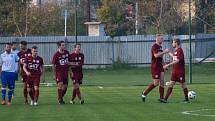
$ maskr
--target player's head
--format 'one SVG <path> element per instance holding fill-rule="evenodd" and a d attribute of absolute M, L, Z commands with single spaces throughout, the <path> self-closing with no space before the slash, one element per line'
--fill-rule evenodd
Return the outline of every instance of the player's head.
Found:
<path fill-rule="evenodd" d="M 175 40 L 174 38 L 172 44 L 173 48 L 179 47 L 181 43 L 179 38 L 175 38 Z"/>
<path fill-rule="evenodd" d="M 38 47 L 37 46 L 33 46 L 31 49 L 32 56 L 35 57 L 38 55 Z"/>
<path fill-rule="evenodd" d="M 161 45 L 163 41 L 163 35 L 161 34 L 157 34 L 156 37 L 156 43 Z"/>
<path fill-rule="evenodd" d="M 74 46 L 74 48 L 76 52 L 80 52 L 81 48 L 81 44 L 80 43 L 76 43 Z"/>
<path fill-rule="evenodd" d="M 65 42 L 64 41 L 60 41 L 56 43 L 58 44 L 57 45 L 60 50 L 65 50 Z"/>
<path fill-rule="evenodd" d="M 6 43 L 5 47 L 5 51 L 8 53 L 12 52 L 11 51 L 11 43 Z"/>
<path fill-rule="evenodd" d="M 27 42 L 25 41 L 21 41 L 20 44 L 20 49 L 22 50 L 26 50 L 27 46 Z"/>
<path fill-rule="evenodd" d="M 12 48 L 12 50 L 16 50 L 17 48 L 17 42 L 12 42 L 11 50 Z"/>

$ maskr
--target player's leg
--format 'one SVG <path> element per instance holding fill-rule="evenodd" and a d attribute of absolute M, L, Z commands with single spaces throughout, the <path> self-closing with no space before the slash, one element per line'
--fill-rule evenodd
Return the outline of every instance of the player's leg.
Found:
<path fill-rule="evenodd" d="M 6 95 L 6 91 L 7 81 L 5 75 L 6 77 L 6 73 L 5 72 L 1 72 L 1 79 L 2 89 L 1 87 L 2 99 L 1 104 L 4 105 L 6 104 L 5 99 Z"/>
<path fill-rule="evenodd" d="M 165 84 L 164 77 L 164 72 L 161 72 L 160 80 L 159 91 L 160 97 L 159 101 L 164 99 L 164 82 Z"/>
<path fill-rule="evenodd" d="M 164 102 L 167 102 L 168 99 L 171 94 L 175 84 L 175 83 L 176 82 L 171 80 L 168 87 L 166 94 L 164 98 Z"/>
<path fill-rule="evenodd" d="M 15 82 L 18 81 L 18 72 L 15 72 L 14 85 L 13 86 L 14 88 L 12 94 L 12 98 L 16 97 L 15 96 Z"/>
<path fill-rule="evenodd" d="M 157 86 L 159 85 L 160 79 L 153 79 L 153 82 L 149 84 L 147 88 L 143 91 L 141 97 L 143 102 L 145 102 L 145 99 L 149 92 Z"/>
<path fill-rule="evenodd" d="M 15 81 L 14 83 L 15 77 L 16 76 L 15 73 L 11 72 L 9 72 L 8 75 L 7 79 L 8 81 L 8 103 L 6 104 L 11 105 L 11 103 L 13 91 L 15 87 L 14 88 L 15 83 L 14 85 Z"/>
<path fill-rule="evenodd" d="M 188 90 L 187 86 L 185 82 L 180 82 L 181 87 L 183 90 L 185 98 L 184 102 L 186 103 L 189 102 L 188 95 Z"/>
<path fill-rule="evenodd" d="M 23 85 L 23 89 L 24 101 L 25 104 L 28 104 L 28 97 L 27 84 L 27 76 L 22 76 Z"/>
<path fill-rule="evenodd" d="M 35 89 L 34 98 L 34 106 L 37 106 L 38 105 L 39 91 L 40 77 L 36 78 L 34 80 L 34 91 Z"/>
<path fill-rule="evenodd" d="M 79 81 L 78 83 L 75 83 L 76 94 L 79 99 L 81 104 L 84 104 L 84 100 L 81 94 Z"/>
<path fill-rule="evenodd" d="M 76 102 L 74 101 L 76 96 L 76 90 L 75 83 L 73 83 L 73 91 L 72 96 L 70 100 L 70 103 L 73 104 Z"/>
<path fill-rule="evenodd" d="M 59 104 L 65 104 L 65 102 L 63 100 L 63 82 L 59 81 L 57 84 L 58 88 L 58 98 Z"/>
<path fill-rule="evenodd" d="M 30 105 L 33 105 L 34 99 L 34 92 L 33 85 L 33 81 L 31 76 L 30 75 L 27 79 L 26 84 L 27 82 L 27 90 L 29 95 L 31 99 Z"/>
<path fill-rule="evenodd" d="M 68 86 L 68 78 L 66 81 L 67 83 L 64 83 L 63 86 L 63 90 L 62 88 L 63 94 L 62 93 L 63 98 L 65 94 L 66 94 Z"/>

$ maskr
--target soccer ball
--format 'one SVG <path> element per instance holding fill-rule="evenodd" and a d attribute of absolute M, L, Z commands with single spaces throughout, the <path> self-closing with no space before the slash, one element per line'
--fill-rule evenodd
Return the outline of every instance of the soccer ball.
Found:
<path fill-rule="evenodd" d="M 195 99 L 196 97 L 196 92 L 192 91 L 189 91 L 188 94 L 188 98 L 191 99 Z"/>

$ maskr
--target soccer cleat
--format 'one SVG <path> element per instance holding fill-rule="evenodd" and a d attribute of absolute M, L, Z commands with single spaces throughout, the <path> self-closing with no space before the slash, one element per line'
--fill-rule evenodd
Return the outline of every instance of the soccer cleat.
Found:
<path fill-rule="evenodd" d="M 189 100 L 186 100 L 182 101 L 186 104 L 191 102 Z"/>
<path fill-rule="evenodd" d="M 34 103 L 31 99 L 30 105 L 33 106 L 34 104 Z"/>
<path fill-rule="evenodd" d="M 59 100 L 59 104 L 62 105 L 66 103 L 62 100 Z"/>
<path fill-rule="evenodd" d="M 81 99 L 80 104 L 84 104 L 84 100 L 82 100 Z"/>
<path fill-rule="evenodd" d="M 2 100 L 1 103 L 1 105 L 6 105 L 6 104 L 5 100 Z"/>
<path fill-rule="evenodd" d="M 158 99 L 158 101 L 162 103 L 164 99 Z"/>
<path fill-rule="evenodd" d="M 70 103 L 71 104 L 75 104 L 75 101 L 71 100 Z"/>
<path fill-rule="evenodd" d="M 7 106 L 10 106 L 11 104 L 11 102 L 7 102 Z"/>
<path fill-rule="evenodd" d="M 35 106 L 38 106 L 38 103 L 36 102 L 35 101 L 33 105 Z"/>
<path fill-rule="evenodd" d="M 142 101 L 145 102 L 146 97 L 142 92 L 141 97 Z"/>
<path fill-rule="evenodd" d="M 26 106 L 28 104 L 28 100 L 25 100 L 24 103 Z"/>
<path fill-rule="evenodd" d="M 164 99 L 160 99 L 158 100 L 162 103 L 168 103 L 168 101 Z"/>

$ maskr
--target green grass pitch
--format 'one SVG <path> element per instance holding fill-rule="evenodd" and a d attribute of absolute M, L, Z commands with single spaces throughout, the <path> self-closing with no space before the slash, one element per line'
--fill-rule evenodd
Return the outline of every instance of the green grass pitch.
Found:
<path fill-rule="evenodd" d="M 135 68 L 119 70 L 113 70 L 109 69 L 105 70 L 100 69 L 98 70 L 85 70 L 85 74 L 84 83 L 81 90 L 85 98 L 85 105 L 80 105 L 78 99 L 74 105 L 68 103 L 71 95 L 72 90 L 71 80 L 70 83 L 69 88 L 65 97 L 66 105 L 57 105 L 57 91 L 55 86 L 51 87 L 41 86 L 40 91 L 39 106 L 35 107 L 23 104 L 22 89 L 20 85 L 17 85 L 14 98 L 11 106 L 0 106 L 0 121 L 189 121 L 213 121 L 215 118 L 215 79 L 215 63 L 207 63 L 209 64 L 193 65 L 193 84 L 188 85 L 188 89 L 195 91 L 197 94 L 197 98 L 191 101 L 191 103 L 187 104 L 182 103 L 183 97 L 183 93 L 179 86 L 176 85 L 170 98 L 168 104 L 162 104 L 157 101 L 159 96 L 157 87 L 149 94 L 145 103 L 141 102 L 140 95 L 142 91 L 151 80 L 151 76 L 149 72 L 149 68 Z M 48 82 L 53 82 L 51 78 L 51 74 L 47 73 L 46 78 Z M 170 72 L 166 72 L 166 82 L 170 77 Z M 194 111 L 190 114 L 181 114 L 185 111 Z"/>

